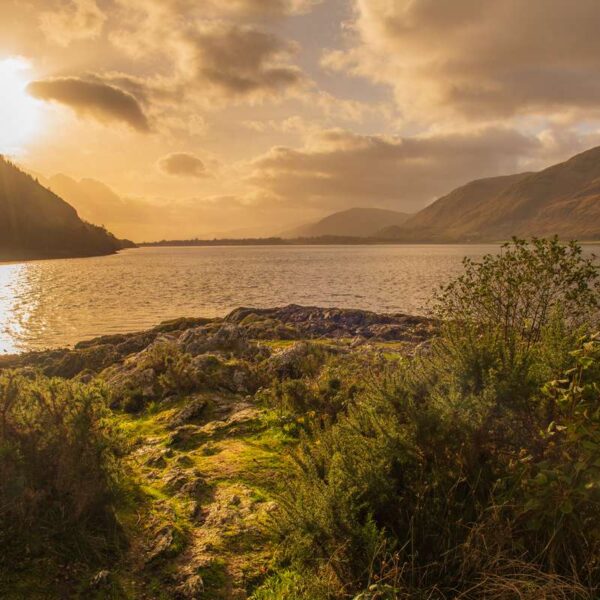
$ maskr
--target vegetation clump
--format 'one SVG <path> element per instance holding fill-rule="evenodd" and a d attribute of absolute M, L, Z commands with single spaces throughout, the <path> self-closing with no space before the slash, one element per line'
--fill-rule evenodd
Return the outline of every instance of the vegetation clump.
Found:
<path fill-rule="evenodd" d="M 119 528 L 115 519 L 114 504 L 119 488 L 120 469 L 119 463 L 123 448 L 122 440 L 108 420 L 106 389 L 96 384 L 83 384 L 72 381 L 46 378 L 34 374 L 10 372 L 0 374 L 0 547 L 7 562 L 16 551 L 19 561 L 25 560 L 22 551 L 26 547 L 30 558 L 42 557 L 49 552 L 75 560 L 97 558 L 115 550 L 119 543 Z"/>

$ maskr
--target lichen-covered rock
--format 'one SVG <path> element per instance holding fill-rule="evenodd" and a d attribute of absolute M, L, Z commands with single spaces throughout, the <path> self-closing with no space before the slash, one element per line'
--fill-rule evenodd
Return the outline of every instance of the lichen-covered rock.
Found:
<path fill-rule="evenodd" d="M 369 311 L 354 309 L 324 308 L 289 305 L 281 308 L 266 309 L 238 308 L 226 317 L 226 321 L 233 322 L 248 330 L 249 337 L 253 339 L 294 339 L 327 337 L 332 338 L 352 338 L 358 335 L 365 337 L 401 341 L 408 335 L 421 340 L 431 335 L 435 322 L 425 317 L 416 317 L 399 314 L 379 314 Z M 380 331 L 376 326 L 395 326 L 384 331 L 386 338 L 378 338 Z"/>
<path fill-rule="evenodd" d="M 166 474 L 163 480 L 166 488 L 173 493 L 177 493 L 194 497 L 198 497 L 207 487 L 206 482 L 201 473 L 197 470 L 185 470 L 176 466 Z"/>
<path fill-rule="evenodd" d="M 175 529 L 171 526 L 163 526 L 156 534 L 146 554 L 146 563 L 150 563 L 160 558 L 167 557 L 172 554 L 172 547 L 175 540 Z"/>
<path fill-rule="evenodd" d="M 222 319 L 188 318 L 167 322 L 145 332 L 105 336 L 77 344 L 73 349 L 62 349 L 0 357 L 0 370 L 30 366 L 38 368 L 47 375 L 72 378 L 84 371 L 90 374 L 97 374 L 109 368 L 137 361 L 154 346 L 170 342 L 182 353 L 196 356 L 210 353 L 258 362 L 268 358 L 268 349 L 257 345 L 253 340 L 294 340 L 323 338 L 338 339 L 352 339 L 358 336 L 371 341 L 403 341 L 416 344 L 429 339 L 436 331 L 437 323 L 430 318 L 397 314 L 378 314 L 370 311 L 333 308 L 324 308 L 290 305 L 271 309 L 238 308 Z"/>
<path fill-rule="evenodd" d="M 184 352 L 186 352 L 194 356 L 210 352 L 226 352 L 241 355 L 247 352 L 249 344 L 246 332 L 234 323 L 224 323 L 216 328 L 214 326 L 208 325 L 188 330 L 181 334 L 177 342 Z"/>
<path fill-rule="evenodd" d="M 201 434 L 201 429 L 194 425 L 184 425 L 177 428 L 171 435 L 168 441 L 168 446 L 176 448 L 183 448 L 194 440 L 197 436 Z"/>
<path fill-rule="evenodd" d="M 326 360 L 329 355 L 345 352 L 345 349 L 335 345 L 317 344 L 303 341 L 297 342 L 274 353 L 262 364 L 269 378 L 288 379 L 297 379 L 307 375 L 314 374 Z"/>
<path fill-rule="evenodd" d="M 192 421 L 199 419 L 204 413 L 208 404 L 207 400 L 205 398 L 191 397 L 186 402 L 184 407 L 173 415 L 169 422 L 168 427 L 171 429 L 175 429 Z"/>

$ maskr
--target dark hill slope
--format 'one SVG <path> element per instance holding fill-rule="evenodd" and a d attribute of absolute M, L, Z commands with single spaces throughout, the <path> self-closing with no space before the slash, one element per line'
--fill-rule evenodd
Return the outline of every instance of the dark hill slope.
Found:
<path fill-rule="evenodd" d="M 579 154 L 568 160 L 536 173 L 529 173 L 479 180 L 470 183 L 441 198 L 398 227 L 384 229 L 379 233 L 382 237 L 411 241 L 492 241 L 506 239 L 514 235 L 525 237 L 558 235 L 563 238 L 600 239 L 600 147 Z"/>
<path fill-rule="evenodd" d="M 392 238 L 404 236 L 410 236 L 420 240 L 441 241 L 445 239 L 459 238 L 464 232 L 465 223 L 470 221 L 471 215 L 477 214 L 489 204 L 491 199 L 495 198 L 508 187 L 528 175 L 524 174 L 505 176 L 476 180 L 456 189 L 427 207 L 409 219 L 402 225 L 384 229 L 380 233 L 381 237 Z"/>
<path fill-rule="evenodd" d="M 110 254 L 115 252 L 126 245 L 102 228 L 92 225 L 81 220 L 74 208 L 4 158 L 0 156 L 0 260 L 41 258 L 76 257 Z"/>

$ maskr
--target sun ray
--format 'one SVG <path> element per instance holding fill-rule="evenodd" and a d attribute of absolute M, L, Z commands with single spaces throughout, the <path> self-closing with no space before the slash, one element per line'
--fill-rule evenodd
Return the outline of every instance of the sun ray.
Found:
<path fill-rule="evenodd" d="M 28 144 L 40 130 L 42 119 L 42 103 L 30 96 L 27 92 L 27 86 L 31 78 L 32 64 L 27 60 L 20 57 L 11 57 L 0 60 L 0 153 L 13 156 L 22 154 Z"/>

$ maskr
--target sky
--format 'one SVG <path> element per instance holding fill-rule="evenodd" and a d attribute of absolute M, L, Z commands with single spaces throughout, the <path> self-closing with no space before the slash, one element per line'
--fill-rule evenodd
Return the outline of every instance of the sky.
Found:
<path fill-rule="evenodd" d="M 381 207 L 412 213 L 471 179 L 543 168 L 600 143 L 600 6 L 597 0 L 209 0 L 0 0 L 0 152 L 7 155 L 74 204 L 82 216 L 136 241 L 176 238 L 277 234 L 338 210 L 354 207 Z"/>

